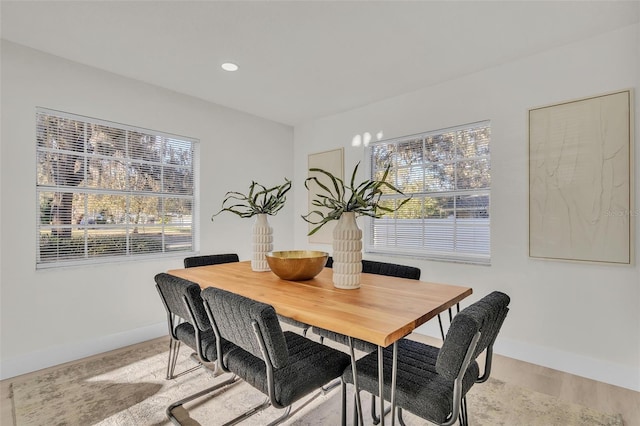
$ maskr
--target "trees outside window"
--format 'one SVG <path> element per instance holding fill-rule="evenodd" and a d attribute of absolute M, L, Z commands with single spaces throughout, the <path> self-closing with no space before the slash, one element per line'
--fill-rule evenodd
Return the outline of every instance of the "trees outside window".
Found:
<path fill-rule="evenodd" d="M 193 251 L 194 164 L 195 140 L 100 120 L 39 108 L 36 115 L 37 177 L 36 190 L 40 209 L 37 224 L 39 238 L 37 262 L 38 267 L 57 266 L 124 257 L 162 254 L 177 251 Z"/>
<path fill-rule="evenodd" d="M 490 147 L 491 131 L 489 122 L 481 122 L 373 143 L 369 148 L 372 179 L 381 176 L 388 164 L 392 166 L 388 178 L 389 182 L 402 191 L 404 195 L 390 194 L 384 196 L 385 202 L 392 206 L 410 198 L 400 209 L 379 219 L 371 219 L 365 250 L 372 252 L 417 256 L 431 259 L 457 261 L 486 264 L 490 263 L 490 192 L 491 184 L 490 161 Z"/>

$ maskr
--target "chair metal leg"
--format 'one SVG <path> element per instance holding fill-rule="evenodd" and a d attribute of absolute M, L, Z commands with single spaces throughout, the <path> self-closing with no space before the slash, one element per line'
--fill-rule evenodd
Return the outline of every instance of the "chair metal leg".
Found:
<path fill-rule="evenodd" d="M 339 379 L 333 382 L 329 383 L 329 384 L 322 387 L 321 388 L 323 395 L 325 395 L 329 392 L 341 384 Z"/>
<path fill-rule="evenodd" d="M 285 409 L 285 411 L 282 416 L 281 416 L 267 425 L 268 426 L 275 426 L 279 424 L 290 416 L 291 412 L 291 406 L 287 406 Z"/>
<path fill-rule="evenodd" d="M 234 383 L 240 380 L 235 374 L 232 378 L 206 389 L 191 395 L 170 405 L 166 411 L 168 417 L 175 426 L 182 426 L 172 412 L 174 409 L 200 397 L 204 396 L 216 390 Z M 268 397 L 261 403 L 251 408 L 240 415 L 222 425 L 223 426 L 232 426 L 237 424 L 265 409 L 272 405 Z M 275 426 L 281 423 L 290 417 L 291 413 L 292 405 L 285 407 L 282 415 L 265 426 Z M 305 405 L 323 393 L 318 392 L 307 400 Z M 345 421 L 346 426 L 346 412 L 344 406 L 342 412 L 342 416 Z M 343 393 L 346 402 L 346 383 Z M 347 403 L 343 402 L 343 405 Z"/>
<path fill-rule="evenodd" d="M 402 408 L 397 408 L 398 418 L 399 424 L 402 426 L 406 426 L 406 425 L 402 416 L 403 411 Z"/>
<path fill-rule="evenodd" d="M 371 415 L 373 424 L 375 425 L 379 424 L 380 420 L 380 419 L 377 414 L 376 405 L 376 397 L 372 393 L 371 398 Z"/>
<path fill-rule="evenodd" d="M 376 425 L 380 423 L 380 416 L 379 418 L 377 414 L 376 403 L 376 396 L 372 394 L 371 397 L 371 412 L 372 422 L 375 426 Z M 391 411 L 391 406 L 385 408 L 384 416 L 388 415 Z"/>
<path fill-rule="evenodd" d="M 239 416 L 223 424 L 223 426 L 231 426 L 239 423 L 246 419 L 267 408 L 271 405 L 268 397 L 262 403 L 246 411 Z"/>
<path fill-rule="evenodd" d="M 468 413 L 466 401 L 466 397 L 467 396 L 463 397 L 461 401 L 460 420 L 460 425 L 463 426 L 468 426 Z"/>
<path fill-rule="evenodd" d="M 210 387 L 188 396 L 178 401 L 171 404 L 166 410 L 166 414 L 172 423 L 178 426 L 180 426 L 180 423 L 176 417 L 174 416 L 172 411 L 176 408 L 185 404 L 186 403 L 201 397 L 210 393 L 239 381 L 239 378 L 234 375 L 230 378 L 211 387 Z"/>
<path fill-rule="evenodd" d="M 322 387 L 321 388 L 323 395 L 325 395 L 330 391 L 332 390 L 340 384 L 340 381 L 336 381 Z M 323 344 L 324 337 L 323 336 L 319 336 L 319 344 Z M 306 336 L 307 329 L 306 328 L 302 334 Z"/>
<path fill-rule="evenodd" d="M 175 375 L 175 370 L 177 363 L 181 341 L 171 338 L 170 343 L 166 378 L 168 381 L 182 375 L 187 374 L 198 369 L 203 366 L 203 363 L 197 358 L 197 354 L 193 353 L 192 352 L 191 357 L 197 364 L 197 365 L 182 372 Z"/>
<path fill-rule="evenodd" d="M 267 397 L 264 402 L 248 410 L 244 413 L 230 421 L 224 424 L 223 426 L 231 426 L 237 424 L 259 412 L 268 407 L 272 405 L 269 397 Z M 284 407 L 284 411 L 282 415 L 276 419 L 267 424 L 266 426 L 275 426 L 281 423 L 290 417 L 292 413 L 292 405 Z M 302 407 L 311 402 L 316 398 L 322 394 L 322 392 L 317 392 L 307 399 L 305 401 L 301 406 Z M 345 397 L 346 395 L 346 389 L 345 391 Z M 344 414 L 344 408 L 343 411 Z"/>
<path fill-rule="evenodd" d="M 180 344 L 180 341 L 177 341 L 170 337 L 169 347 L 169 351 L 167 367 L 166 379 L 169 380 L 173 378 L 173 376 L 177 359 L 178 352 Z"/>

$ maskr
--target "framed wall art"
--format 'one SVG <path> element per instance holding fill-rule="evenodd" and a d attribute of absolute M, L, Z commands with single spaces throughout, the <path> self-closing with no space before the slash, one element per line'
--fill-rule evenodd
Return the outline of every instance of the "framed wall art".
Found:
<path fill-rule="evenodd" d="M 331 150 L 308 155 L 308 169 L 313 168 L 319 168 L 329 172 L 340 179 L 344 179 L 344 148 Z M 309 242 L 314 243 L 331 244 L 333 239 L 332 234 L 336 221 L 331 221 L 324 226 L 314 234 L 309 237 Z M 319 208 L 311 204 L 313 198 L 317 191 L 316 189 L 317 185 L 313 182 L 309 182 L 308 199 L 308 213 Z M 323 174 L 307 172 L 309 177 L 315 176 L 324 184 L 331 187 L 331 181 Z M 309 223 L 308 231 L 310 231 L 316 226 Z"/>
<path fill-rule="evenodd" d="M 630 264 L 632 259 L 633 229 L 634 216 L 632 179 L 633 173 L 632 90 L 618 92 L 576 100 L 529 110 L 529 255 L 536 258 Z"/>

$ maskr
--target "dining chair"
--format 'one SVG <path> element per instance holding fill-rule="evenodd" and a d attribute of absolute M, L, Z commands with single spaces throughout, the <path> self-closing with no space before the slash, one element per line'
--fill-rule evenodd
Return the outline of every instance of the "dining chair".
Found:
<path fill-rule="evenodd" d="M 226 254 L 203 255 L 184 258 L 184 267 L 186 268 L 226 263 L 239 262 L 239 255 L 232 253 Z M 310 327 L 309 325 L 291 318 L 279 316 L 279 319 L 283 322 L 295 327 L 302 329 L 302 333 L 305 337 Z"/>
<path fill-rule="evenodd" d="M 418 280 L 420 279 L 421 271 L 419 268 L 405 265 L 367 260 L 362 260 L 362 272 L 366 273 Z M 345 335 L 337 333 L 318 327 L 313 327 L 312 331 L 320 337 L 321 344 L 325 338 L 342 344 L 349 347 L 349 337 Z M 377 350 L 377 346 L 371 343 L 358 339 L 352 339 L 352 345 L 355 350 L 370 353 Z M 371 415 L 373 420 L 373 424 L 378 424 L 380 420 L 376 412 L 376 400 L 375 395 L 371 398 Z M 333 261 L 332 257 L 329 257 L 326 267 L 332 267 Z M 327 391 L 340 384 L 336 382 L 324 390 Z"/>
<path fill-rule="evenodd" d="M 225 254 L 202 255 L 196 256 L 188 257 L 184 259 L 184 267 L 187 268 L 193 267 L 210 265 L 228 263 L 239 262 L 239 256 L 234 253 L 227 253 Z"/>
<path fill-rule="evenodd" d="M 183 343 L 196 352 L 197 357 L 200 362 L 207 363 L 211 361 L 210 356 L 215 360 L 215 336 L 203 307 L 200 295 L 200 287 L 195 283 L 164 273 L 160 273 L 155 276 L 156 287 L 165 308 L 170 339 L 169 346 L 169 357 L 166 378 L 171 379 L 175 377 L 174 373 L 181 343 Z M 186 373 L 200 367 L 199 365 L 182 373 Z"/>
<path fill-rule="evenodd" d="M 239 256 L 234 253 L 226 253 L 222 254 L 218 254 L 204 255 L 193 256 L 184 258 L 183 262 L 185 268 L 221 264 L 228 263 L 239 262 Z M 199 308 L 202 304 L 200 298 L 200 303 L 197 303 Z M 201 310 L 201 314 L 205 312 Z M 177 350 L 176 355 L 177 357 Z M 215 344 L 214 347 L 215 350 Z"/>
<path fill-rule="evenodd" d="M 302 329 L 302 335 L 306 337 L 308 332 L 311 327 L 310 325 L 300 321 L 298 321 L 292 318 L 283 316 L 282 315 L 278 315 L 279 320 L 284 323 Z M 325 267 L 331 267 L 332 263 L 332 258 L 328 256 L 327 264 L 325 264 Z"/>
<path fill-rule="evenodd" d="M 174 372 L 176 365 L 181 342 L 195 351 L 199 365 L 180 374 L 185 374 L 203 366 L 216 370 L 215 362 L 218 356 L 217 339 L 205 310 L 199 285 L 184 279 L 164 273 L 160 273 L 155 276 L 156 286 L 166 310 L 170 337 L 169 356 L 166 379 L 171 379 L 175 377 Z M 180 424 L 173 415 L 172 410 L 185 403 L 237 381 L 237 377 L 232 377 L 204 390 L 175 402 L 167 408 L 166 413 L 169 419 L 176 424 Z M 226 342 L 221 343 L 225 351 L 231 346 Z"/>
<path fill-rule="evenodd" d="M 441 348 L 402 338 L 397 344 L 397 372 L 395 392 L 395 399 L 398 409 L 398 421 L 403 425 L 402 411 L 406 410 L 426 420 L 441 425 L 451 425 L 459 420 L 462 426 L 468 425 L 468 415 L 465 396 L 473 385 L 487 380 L 490 374 L 492 349 L 499 331 L 509 310 L 510 297 L 501 292 L 495 291 L 457 313 L 451 323 Z M 359 390 L 363 390 L 373 394 L 378 394 L 378 351 L 360 358 L 356 363 Z M 386 400 L 392 399 L 392 380 L 393 350 L 391 345 L 383 350 L 384 395 Z M 342 379 L 343 393 L 343 414 L 346 406 L 346 383 L 353 384 L 353 374 L 351 369 L 345 369 Z M 485 366 L 482 375 L 476 359 L 485 352 Z"/>
<path fill-rule="evenodd" d="M 226 424 L 232 424 L 270 405 L 285 410 L 284 414 L 269 424 L 274 425 L 285 420 L 290 414 L 292 404 L 332 380 L 341 376 L 344 370 L 350 363 L 350 357 L 342 352 L 320 344 L 291 331 L 283 331 L 273 306 L 246 297 L 209 286 L 202 293 L 205 307 L 219 343 L 228 340 L 236 347 L 223 356 L 223 347 L 219 345 L 218 361 L 222 370 L 234 373 L 268 397 L 265 402 Z"/>
<path fill-rule="evenodd" d="M 418 280 L 420 279 L 421 271 L 419 268 L 410 266 L 390 263 L 366 260 L 362 260 L 362 272 L 366 273 Z M 312 331 L 320 337 L 321 344 L 325 338 L 342 344 L 348 346 L 348 336 L 330 331 L 319 327 L 313 327 Z M 354 349 L 366 352 L 372 352 L 377 350 L 377 346 L 371 343 L 357 339 L 352 339 Z M 333 261 L 332 257 L 329 256 L 326 267 L 332 267 Z"/>
<path fill-rule="evenodd" d="M 292 318 L 281 315 L 278 315 L 279 320 L 282 322 L 301 329 L 302 330 L 302 334 L 305 338 L 308 332 L 308 331 L 311 327 L 310 325 L 296 320 Z"/>

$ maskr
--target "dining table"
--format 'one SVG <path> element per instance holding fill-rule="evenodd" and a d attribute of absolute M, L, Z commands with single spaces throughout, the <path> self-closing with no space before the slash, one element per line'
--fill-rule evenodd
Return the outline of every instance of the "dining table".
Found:
<path fill-rule="evenodd" d="M 339 289 L 333 286 L 332 268 L 325 268 L 312 279 L 301 281 L 283 280 L 270 271 L 260 272 L 252 271 L 250 261 L 238 262 L 169 270 L 169 274 L 197 283 L 201 288 L 214 287 L 235 293 L 273 306 L 277 314 L 288 317 L 309 325 L 325 329 L 348 336 L 356 391 L 356 403 L 360 421 L 362 424 L 362 412 L 355 368 L 355 355 L 352 342 L 356 338 L 378 346 L 378 365 L 381 424 L 384 425 L 383 371 L 382 352 L 383 348 L 393 345 L 391 396 L 392 426 L 395 419 L 395 386 L 397 359 L 397 342 L 431 319 L 459 304 L 460 301 L 472 294 L 471 287 L 429 282 L 367 273 L 361 273 L 360 287 L 356 289 Z"/>

